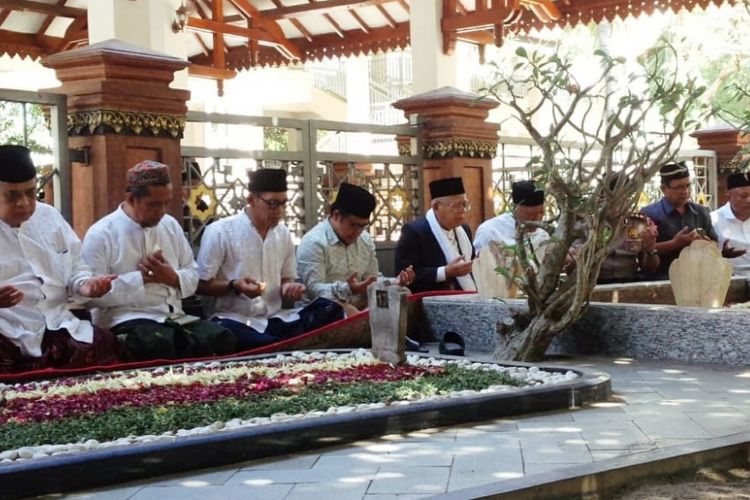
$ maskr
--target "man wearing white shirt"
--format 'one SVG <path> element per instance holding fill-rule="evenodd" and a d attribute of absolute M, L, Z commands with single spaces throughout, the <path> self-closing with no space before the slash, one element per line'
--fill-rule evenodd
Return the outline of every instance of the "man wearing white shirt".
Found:
<path fill-rule="evenodd" d="M 202 238 L 198 258 L 200 282 L 198 293 L 216 298 L 214 320 L 236 333 L 240 351 L 271 343 L 306 332 L 343 317 L 343 311 L 340 305 L 330 300 L 320 298 L 301 309 L 282 309 L 282 302 L 293 302 L 302 298 L 306 289 L 303 284 L 295 282 L 297 277 L 294 247 L 290 232 L 282 222 L 287 201 L 286 171 L 279 169 L 262 169 L 251 173 L 247 205 L 242 212 L 215 222 L 207 227 Z"/>
<path fill-rule="evenodd" d="M 195 292 L 198 281 L 197 267 L 189 244 L 179 223 L 165 212 L 172 202 L 172 188 L 168 166 L 146 159 L 128 170 L 126 199 L 116 210 L 94 224 L 85 235 L 82 252 L 84 260 L 97 272 L 118 274 L 111 291 L 103 297 L 91 302 L 97 308 L 93 311 L 95 324 L 110 327 L 137 360 L 212 356 L 234 352 L 236 344 L 232 333 L 214 323 L 184 314 L 180 301 Z"/>
<path fill-rule="evenodd" d="M 728 202 L 718 209 L 711 213 L 712 223 L 718 237 L 718 244 L 722 249 L 726 245 L 734 247 L 740 255 L 730 259 L 735 275 L 750 276 L 750 254 L 746 253 L 750 246 L 750 173 L 746 172 L 732 173 L 727 179 L 727 194 Z M 748 161 L 743 166 L 747 169 Z"/>
<path fill-rule="evenodd" d="M 534 181 L 520 181 L 512 184 L 512 198 L 514 206 L 513 212 L 507 212 L 486 221 L 478 227 L 474 242 L 475 251 L 479 252 L 492 241 L 501 243 L 507 246 L 516 246 L 516 227 L 531 222 L 538 222 L 542 220 L 544 213 L 544 191 L 535 187 Z M 529 225 L 524 227 L 528 242 L 539 264 L 544 259 L 545 243 L 549 238 L 548 232 L 533 226 Z"/>
<path fill-rule="evenodd" d="M 119 347 L 111 332 L 93 327 L 90 322 L 78 319 L 70 311 L 68 302 L 71 298 L 79 302 L 107 293 L 115 276 L 94 276 L 80 258 L 80 241 L 63 217 L 51 206 L 37 202 L 36 171 L 27 148 L 14 145 L 2 145 L 0 149 L 0 246 L 3 250 L 0 254 L 0 372 L 17 372 L 51 367 L 62 368 L 75 368 L 101 364 L 110 364 L 118 361 Z"/>

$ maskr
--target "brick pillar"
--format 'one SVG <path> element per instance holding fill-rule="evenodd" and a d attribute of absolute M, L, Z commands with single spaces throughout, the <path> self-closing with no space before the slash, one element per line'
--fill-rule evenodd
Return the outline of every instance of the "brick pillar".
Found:
<path fill-rule="evenodd" d="M 717 202 L 716 206 L 719 207 L 726 203 L 726 177 L 738 167 L 737 161 L 733 161 L 740 149 L 750 141 L 750 135 L 743 134 L 736 128 L 727 124 L 722 124 L 716 126 L 696 131 L 690 135 L 698 141 L 700 149 L 716 151 L 717 157 Z"/>
<path fill-rule="evenodd" d="M 490 110 L 498 106 L 497 102 L 450 87 L 443 88 L 400 100 L 392 105 L 403 111 L 410 122 L 419 124 L 423 158 L 422 167 L 424 210 L 429 208 L 429 183 L 436 179 L 461 176 L 472 208 L 466 218 L 473 232 L 485 220 L 493 216 L 491 159 L 496 155 L 499 125 L 486 121 Z M 398 138 L 400 154 L 406 154 L 410 144 L 405 138 Z"/>
<path fill-rule="evenodd" d="M 175 196 L 171 212 L 175 217 L 181 217 L 181 166 L 180 141 L 184 129 L 189 91 L 170 88 L 175 72 L 185 68 L 188 63 L 180 59 L 115 40 L 109 40 L 75 50 L 55 54 L 45 59 L 42 64 L 55 70 L 63 86 L 50 90 L 68 95 L 68 132 L 70 149 L 89 149 L 89 164 L 71 163 L 71 172 L 73 227 L 81 236 L 91 224 L 116 208 L 123 198 L 126 186 L 126 171 L 137 162 L 146 159 L 159 161 L 170 166 Z"/>

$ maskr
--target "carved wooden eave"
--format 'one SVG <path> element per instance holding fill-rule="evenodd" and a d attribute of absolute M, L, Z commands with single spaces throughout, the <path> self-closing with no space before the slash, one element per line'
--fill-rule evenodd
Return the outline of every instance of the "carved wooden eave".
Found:
<path fill-rule="evenodd" d="M 329 58 L 353 56 L 407 48 L 410 42 L 410 3 L 421 0 L 293 0 L 254 0 L 183 0 L 187 10 L 181 26 L 175 22 L 175 28 L 186 31 L 191 75 L 222 81 L 234 77 L 239 70 L 268 66 L 280 66 Z M 507 33 L 602 21 L 667 11 L 691 10 L 726 3 L 734 4 L 736 0 L 444 0 L 441 26 L 443 33 L 443 51 L 451 53 L 457 40 L 465 40 L 479 45 L 500 44 Z M 0 53 L 37 59 L 85 45 L 88 41 L 86 9 L 67 5 L 71 0 L 0 0 Z M 22 29 L 17 26 L 19 18 L 29 24 Z M 13 22 L 6 22 L 13 13 Z"/>

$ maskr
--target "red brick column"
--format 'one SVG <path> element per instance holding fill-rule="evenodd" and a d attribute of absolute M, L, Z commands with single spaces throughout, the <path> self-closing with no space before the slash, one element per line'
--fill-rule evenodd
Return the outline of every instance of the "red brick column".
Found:
<path fill-rule="evenodd" d="M 68 125 L 69 145 L 71 149 L 89 148 L 90 164 L 72 163 L 71 168 L 73 227 L 81 236 L 91 224 L 116 208 L 123 198 L 126 182 L 126 170 L 137 162 L 148 158 L 170 165 L 175 195 L 171 213 L 181 217 L 181 165 L 180 142 L 184 128 L 189 91 L 169 88 L 175 72 L 188 66 L 186 61 L 116 40 L 110 40 L 85 47 L 49 56 L 42 64 L 55 70 L 63 86 L 50 90 L 68 95 Z"/>
<path fill-rule="evenodd" d="M 711 150 L 716 152 L 717 156 L 717 208 L 726 203 L 726 177 L 740 165 L 732 161 L 743 146 L 750 142 L 750 136 L 743 134 L 737 129 L 727 124 L 722 125 L 700 130 L 690 134 L 697 139 L 700 149 Z"/>

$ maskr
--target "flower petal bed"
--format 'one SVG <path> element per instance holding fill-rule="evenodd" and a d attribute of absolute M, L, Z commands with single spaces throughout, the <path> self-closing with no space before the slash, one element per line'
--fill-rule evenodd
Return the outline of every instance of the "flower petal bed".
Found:
<path fill-rule="evenodd" d="M 0 462 L 9 462 L 107 446 L 149 441 L 293 419 L 377 408 L 412 401 L 488 391 L 508 390 L 517 387 L 567 381 L 577 377 L 574 372 L 560 373 L 528 368 L 410 356 L 407 364 L 396 366 L 376 361 L 367 350 L 348 353 L 295 353 L 268 358 L 218 363 L 204 363 L 11 385 L 0 386 Z"/>

